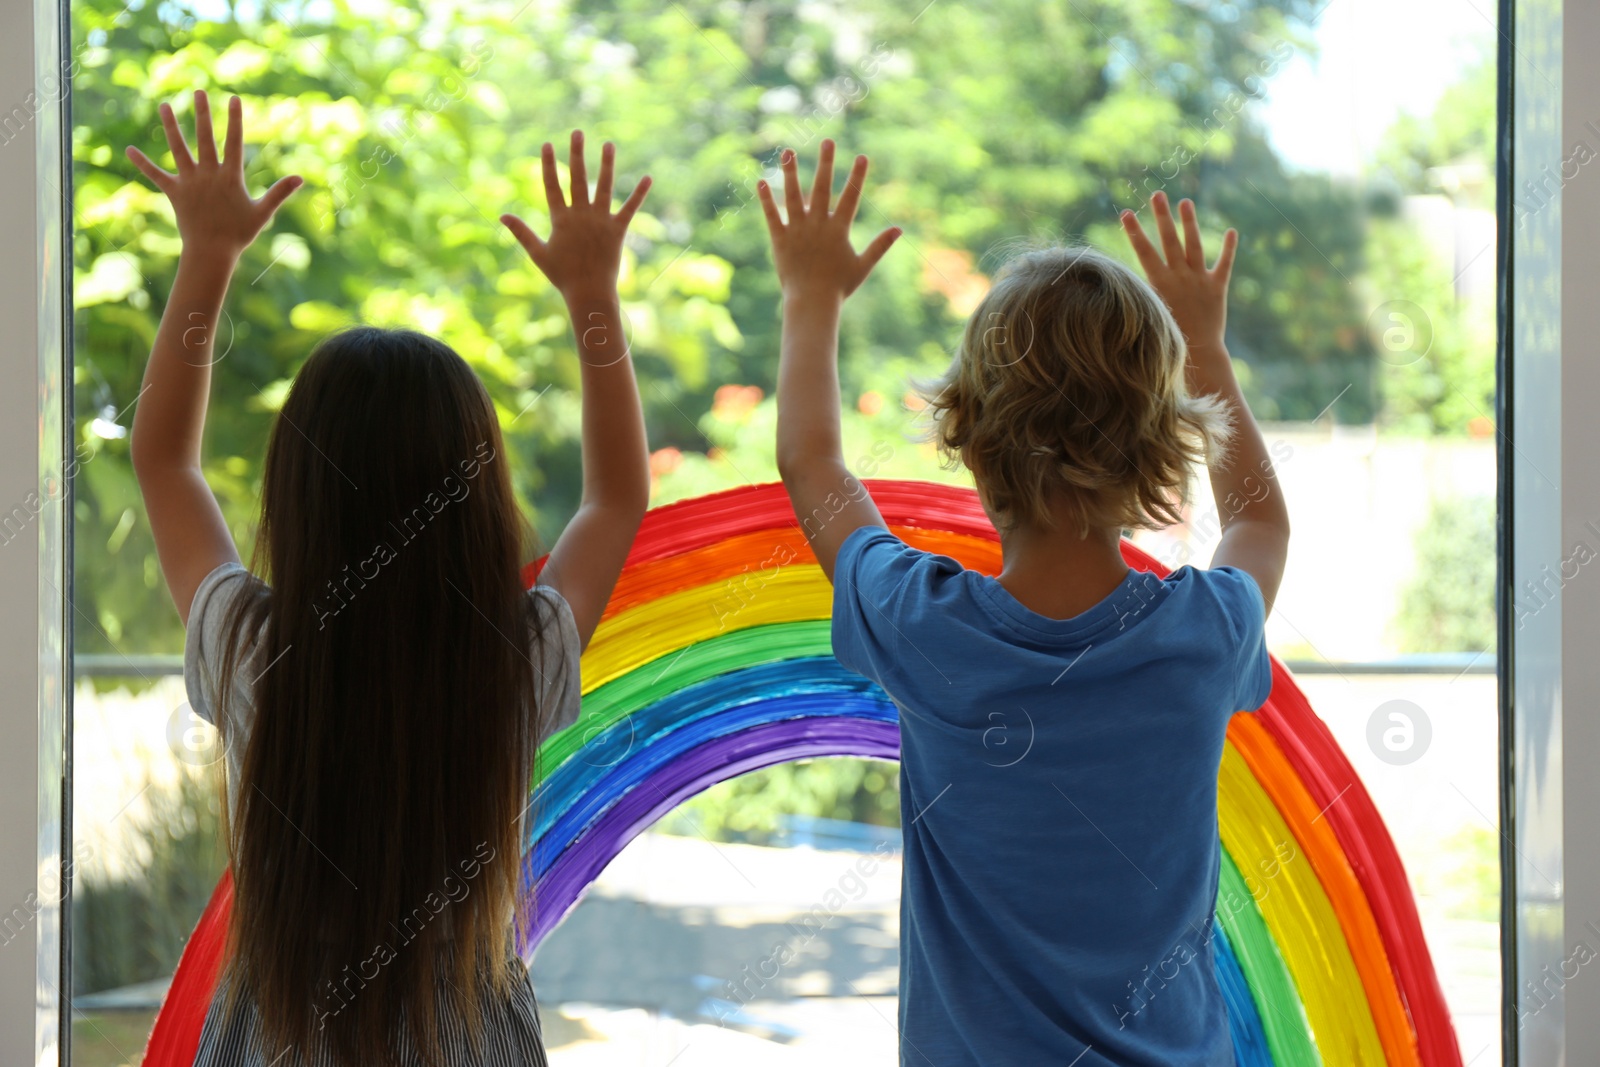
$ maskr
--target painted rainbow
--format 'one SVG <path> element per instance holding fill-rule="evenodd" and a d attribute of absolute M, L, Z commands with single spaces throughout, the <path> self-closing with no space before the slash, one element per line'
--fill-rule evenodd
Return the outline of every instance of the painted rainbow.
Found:
<path fill-rule="evenodd" d="M 583 663 L 583 710 L 579 722 L 543 745 L 523 864 L 528 893 L 527 958 L 628 842 L 685 799 L 723 780 L 784 761 L 825 756 L 899 757 L 897 712 L 881 689 L 842 668 L 832 656 L 829 635 L 831 590 L 804 541 L 780 486 L 759 484 L 652 509 Z M 1221 767 L 1218 815 L 1223 848 L 1214 951 L 1240 1066 L 1461 1065 L 1459 1049 L 1400 858 L 1366 790 L 1283 666 L 1275 661 L 1273 693 L 1262 710 L 1233 718 Z M 921 482 L 873 481 L 868 486 L 893 530 L 909 543 L 992 575 L 1001 563 L 996 535 L 971 491 Z M 190 1067 L 215 983 L 232 892 L 225 875 L 190 940 L 152 1034 L 144 1063 L 152 1067 Z M 1125 542 L 1123 553 L 1133 567 L 1161 571 L 1155 561 Z"/>

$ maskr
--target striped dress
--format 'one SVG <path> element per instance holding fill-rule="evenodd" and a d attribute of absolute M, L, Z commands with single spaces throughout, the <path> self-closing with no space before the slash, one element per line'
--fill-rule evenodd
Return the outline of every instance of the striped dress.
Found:
<path fill-rule="evenodd" d="M 520 960 L 513 960 L 523 974 L 509 1002 L 485 1008 L 485 1025 L 479 1036 L 480 1047 L 475 1054 L 462 1020 L 442 1015 L 439 1035 L 445 1056 L 444 1063 L 454 1067 L 547 1067 L 533 984 Z M 206 1015 L 194 1067 L 339 1067 L 325 1044 L 306 1050 L 292 1049 L 270 1062 L 262 1050 L 259 1021 L 254 1009 L 247 1005 L 231 1019 L 223 1015 L 225 988 L 221 986 Z M 423 1062 L 407 1039 L 401 1039 L 401 1059 L 392 1067 L 422 1067 Z"/>
<path fill-rule="evenodd" d="M 486 1006 L 476 1054 L 462 1019 L 440 1018 L 440 1033 L 447 1067 L 545 1067 L 547 1062 L 533 987 L 524 964 L 513 956 L 510 960 L 521 974 L 508 1002 Z M 257 580 L 237 562 L 219 566 L 200 584 L 192 604 L 185 644 L 184 675 L 190 706 L 197 717 L 216 725 L 216 685 L 222 662 L 227 620 L 237 597 Z M 540 602 L 541 638 L 529 648 L 536 675 L 536 697 L 544 736 L 576 721 L 580 704 L 579 642 L 571 610 L 559 593 L 541 584 L 531 594 Z M 292 1049 L 271 1062 L 262 1051 L 259 1016 L 249 1003 L 230 1018 L 225 1013 L 225 977 L 214 995 L 203 1026 L 194 1067 L 336 1067 L 328 1048 Z M 230 702 L 236 719 L 229 723 L 227 761 L 230 810 L 235 810 L 240 767 L 250 733 L 253 704 L 246 679 L 260 674 L 249 669 L 253 650 L 241 654 Z M 407 1038 L 402 1006 L 395 1015 L 402 1059 L 392 1067 L 421 1067 L 422 1061 Z"/>

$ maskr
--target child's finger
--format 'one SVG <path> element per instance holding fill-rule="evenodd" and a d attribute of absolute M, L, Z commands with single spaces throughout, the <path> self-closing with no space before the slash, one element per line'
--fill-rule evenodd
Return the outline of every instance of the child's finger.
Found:
<path fill-rule="evenodd" d="M 1217 262 L 1212 272 L 1214 276 L 1218 277 L 1225 283 L 1229 280 L 1234 263 L 1238 240 L 1237 230 L 1230 228 L 1224 235 L 1222 246 Z"/>
<path fill-rule="evenodd" d="M 833 165 L 835 146 L 831 139 L 824 139 L 820 145 L 819 159 L 812 187 L 810 210 L 814 212 L 819 211 L 826 215 L 829 209 L 833 175 Z"/>
<path fill-rule="evenodd" d="M 898 227 L 890 227 L 876 236 L 862 252 L 860 258 L 868 274 L 883 256 L 902 234 L 902 230 Z"/>
<path fill-rule="evenodd" d="M 158 110 L 170 150 L 173 156 L 178 174 L 184 174 L 194 167 L 194 161 L 179 129 L 172 108 L 164 102 Z"/>
<path fill-rule="evenodd" d="M 600 170 L 597 179 L 594 204 L 603 210 L 609 211 L 611 202 L 614 177 L 614 168 L 615 146 L 610 142 L 605 142 L 602 147 Z"/>
<path fill-rule="evenodd" d="M 835 217 L 842 217 L 847 224 L 854 218 L 864 186 L 864 179 L 868 169 L 868 158 L 864 155 L 857 155 L 835 210 Z"/>
<path fill-rule="evenodd" d="M 126 155 L 142 173 L 146 176 L 161 190 L 165 192 L 169 190 L 176 176 L 167 172 L 153 163 L 142 151 L 135 147 L 129 145 L 126 150 Z"/>
<path fill-rule="evenodd" d="M 783 221 L 779 213 L 769 185 L 765 180 L 758 181 L 757 189 L 758 195 L 770 234 L 776 236 L 783 228 Z"/>
<path fill-rule="evenodd" d="M 571 136 L 569 167 L 569 179 L 571 190 L 571 203 L 573 207 L 587 206 L 589 202 L 586 168 L 584 157 L 585 150 L 583 136 L 581 130 L 574 130 Z"/>
<path fill-rule="evenodd" d="M 520 217 L 509 214 L 504 214 L 499 218 L 529 255 L 537 264 L 545 249 L 545 244 Z"/>
<path fill-rule="evenodd" d="M 793 224 L 805 214 L 798 173 L 797 158 L 793 150 L 785 148 L 780 158 L 780 164 L 784 178 L 786 202 L 789 224 Z"/>
<path fill-rule="evenodd" d="M 228 125 L 224 150 L 224 164 L 243 170 L 243 137 L 242 104 L 239 96 L 232 96 L 229 101 Z"/>
<path fill-rule="evenodd" d="M 1125 210 L 1120 217 L 1131 245 L 1147 277 L 1153 277 L 1158 270 L 1164 266 L 1159 254 L 1148 237 L 1135 213 L 1130 210 Z"/>
<path fill-rule="evenodd" d="M 287 176 L 274 183 L 256 202 L 258 208 L 264 211 L 266 219 L 270 220 L 282 204 L 304 183 L 300 176 Z"/>
<path fill-rule="evenodd" d="M 1186 260 L 1191 267 L 1204 270 L 1205 264 L 1201 234 L 1198 226 L 1195 206 L 1191 200 L 1185 199 L 1180 204 L 1180 216 L 1183 223 Z"/>
<path fill-rule="evenodd" d="M 559 182 L 553 145 L 546 141 L 542 148 L 541 154 L 543 179 L 549 211 L 552 216 L 567 206 Z"/>
<path fill-rule="evenodd" d="M 644 201 L 652 184 L 652 179 L 647 175 L 642 177 L 629 197 L 618 212 L 617 217 L 624 226 L 628 225 L 632 218 Z"/>
<path fill-rule="evenodd" d="M 217 164 L 216 142 L 208 97 L 204 90 L 195 90 L 193 98 L 194 102 L 197 158 L 201 162 L 209 164 Z"/>
<path fill-rule="evenodd" d="M 1155 221 L 1168 266 L 1184 262 L 1185 258 L 1184 251 L 1171 215 L 1169 202 L 1164 192 L 1157 192 L 1152 199 Z"/>

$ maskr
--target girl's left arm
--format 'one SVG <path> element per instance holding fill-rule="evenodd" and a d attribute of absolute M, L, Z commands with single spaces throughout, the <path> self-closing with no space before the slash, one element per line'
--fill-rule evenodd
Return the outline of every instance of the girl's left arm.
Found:
<path fill-rule="evenodd" d="M 228 286 L 239 258 L 301 182 L 297 176 L 280 179 L 259 200 L 249 197 L 243 174 L 243 137 L 240 99 L 232 97 L 223 158 L 218 158 L 207 95 L 195 92 L 196 152 L 191 156 L 170 105 L 160 105 L 161 118 L 177 172 L 172 174 L 156 166 L 139 149 L 129 146 L 126 154 L 172 202 L 182 243 L 178 269 L 148 362 L 133 422 L 130 450 L 165 579 L 181 618 L 186 625 L 195 592 L 205 576 L 222 563 L 239 561 L 238 553 L 215 498 L 202 474 L 201 449 L 216 335 Z"/>
<path fill-rule="evenodd" d="M 553 144 L 543 145 L 541 163 L 551 226 L 551 236 L 541 240 L 521 218 L 507 213 L 501 219 L 564 300 L 573 325 L 580 367 L 582 415 L 581 445 L 583 486 L 580 506 L 552 548 L 540 579 L 561 594 L 572 610 L 581 645 L 586 647 L 602 616 L 649 503 L 650 481 L 646 432 L 617 285 L 624 240 L 629 223 L 648 193 L 650 178 L 644 176 L 616 213 L 611 211 L 616 149 L 609 142 L 602 145 L 600 168 L 592 198 L 588 185 L 583 134 L 574 130 L 570 143 L 570 202 L 561 190 Z"/>

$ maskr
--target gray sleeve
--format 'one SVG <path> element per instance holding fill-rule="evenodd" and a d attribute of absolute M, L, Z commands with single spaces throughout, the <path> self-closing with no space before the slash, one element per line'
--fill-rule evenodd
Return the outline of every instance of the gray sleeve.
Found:
<path fill-rule="evenodd" d="M 197 589 L 191 606 L 185 640 L 183 673 L 189 704 L 198 717 L 213 725 L 217 725 L 218 684 L 223 663 L 227 624 L 234 603 L 253 578 L 240 563 L 224 563 L 210 572 Z M 247 682 L 248 672 L 241 669 L 233 680 L 232 706 L 240 712 L 250 709 L 250 694 Z M 240 658 L 240 667 L 249 660 L 249 649 Z"/>
<path fill-rule="evenodd" d="M 578 718 L 581 699 L 580 644 L 572 611 L 563 597 L 548 585 L 538 584 L 529 592 L 539 604 L 540 632 L 533 647 L 541 741 L 552 734 L 573 724 Z"/>

